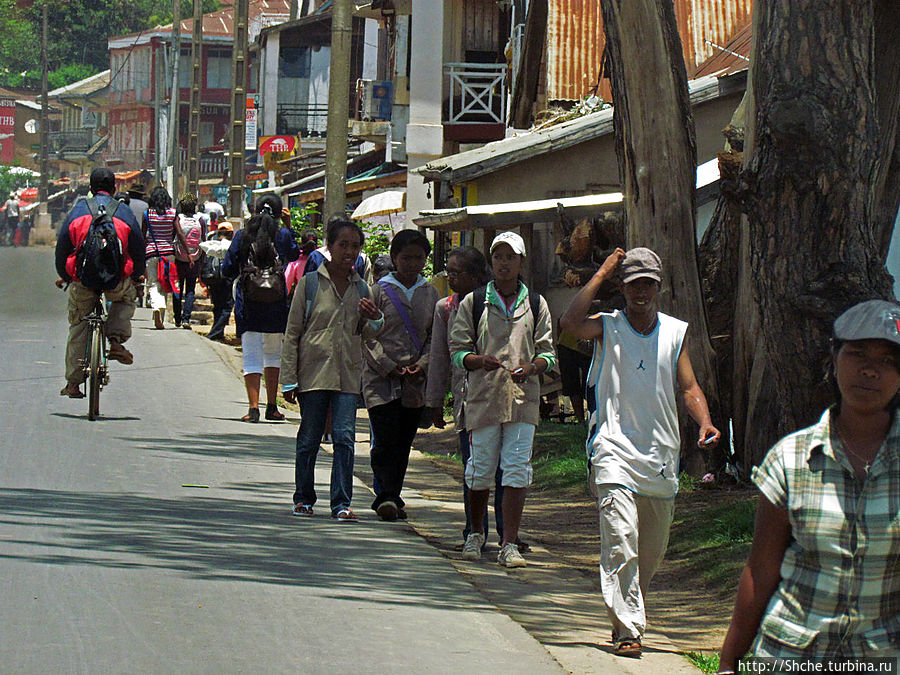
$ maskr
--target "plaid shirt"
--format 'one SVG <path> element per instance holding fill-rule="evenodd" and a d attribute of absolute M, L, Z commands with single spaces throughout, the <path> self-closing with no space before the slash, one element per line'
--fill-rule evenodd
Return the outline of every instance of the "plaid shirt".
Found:
<path fill-rule="evenodd" d="M 900 654 L 900 415 L 895 415 L 891 428 L 864 481 L 858 479 L 832 426 L 831 409 L 826 411 L 817 424 L 785 437 L 772 448 L 751 478 L 769 502 L 788 511 L 792 535 L 780 568 L 781 580 L 766 609 L 753 650 L 757 656 L 879 656 Z"/>

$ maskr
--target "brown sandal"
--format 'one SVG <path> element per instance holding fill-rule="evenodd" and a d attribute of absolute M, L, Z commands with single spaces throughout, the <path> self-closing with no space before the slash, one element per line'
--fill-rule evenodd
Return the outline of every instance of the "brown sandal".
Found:
<path fill-rule="evenodd" d="M 242 417 L 241 422 L 258 423 L 260 418 L 260 412 L 258 408 L 250 408 L 247 414 Z"/>
<path fill-rule="evenodd" d="M 639 639 L 628 638 L 624 638 L 616 642 L 613 652 L 616 655 L 636 658 L 641 656 L 642 647 Z"/>

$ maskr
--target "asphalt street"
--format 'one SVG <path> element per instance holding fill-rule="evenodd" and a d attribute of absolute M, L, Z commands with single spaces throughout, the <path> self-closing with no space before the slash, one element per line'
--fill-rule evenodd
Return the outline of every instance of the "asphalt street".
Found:
<path fill-rule="evenodd" d="M 101 395 L 101 419 L 88 422 L 86 401 L 61 398 L 66 327 L 66 295 L 55 288 L 51 248 L 0 249 L 0 342 L 5 348 L 0 368 L 2 427 L 0 451 L 0 671 L 14 673 L 331 673 L 335 672 L 546 673 L 563 671 L 542 645 L 474 589 L 445 558 L 403 523 L 381 524 L 364 508 L 371 493 L 357 481 L 354 502 L 364 519 L 356 525 L 332 522 L 327 509 L 328 455 L 320 455 L 317 479 L 322 515 L 305 520 L 290 516 L 295 424 L 244 424 L 236 420 L 246 409 L 243 387 L 212 344 L 190 330 L 153 330 L 149 310 L 137 310 L 130 348 L 135 354 L 134 366 L 112 365 L 111 382 Z"/>

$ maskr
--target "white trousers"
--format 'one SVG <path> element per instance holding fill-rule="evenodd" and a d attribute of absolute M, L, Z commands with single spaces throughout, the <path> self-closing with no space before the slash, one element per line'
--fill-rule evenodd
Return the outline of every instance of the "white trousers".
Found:
<path fill-rule="evenodd" d="M 597 486 L 600 536 L 601 540 L 600 570 L 602 594 L 614 632 L 619 639 L 642 637 L 646 628 L 646 617 L 644 601 L 653 577 L 663 559 L 667 547 L 671 523 L 674 515 L 674 500 L 641 496 L 619 485 L 602 484 Z"/>
<path fill-rule="evenodd" d="M 166 295 L 163 291 L 159 283 L 158 270 L 157 266 L 159 257 L 147 257 L 146 281 L 148 289 L 150 305 L 151 309 L 155 310 L 159 309 L 165 312 L 166 308 Z M 174 256 L 171 255 L 161 256 L 168 259 L 170 264 L 174 267 Z"/>

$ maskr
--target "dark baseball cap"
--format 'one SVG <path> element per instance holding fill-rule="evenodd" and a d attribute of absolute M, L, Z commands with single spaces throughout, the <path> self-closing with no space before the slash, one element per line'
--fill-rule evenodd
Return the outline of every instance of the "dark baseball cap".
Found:
<path fill-rule="evenodd" d="M 661 282 L 661 262 L 659 256 L 649 248 L 639 247 L 627 251 L 625 257 L 620 264 L 619 270 L 622 282 L 627 284 L 639 278 L 646 277 Z"/>
<path fill-rule="evenodd" d="M 900 305 L 882 300 L 869 300 L 857 304 L 847 310 L 834 321 L 834 337 L 839 340 L 846 341 L 873 339 L 884 339 L 896 344 L 900 345 Z"/>

